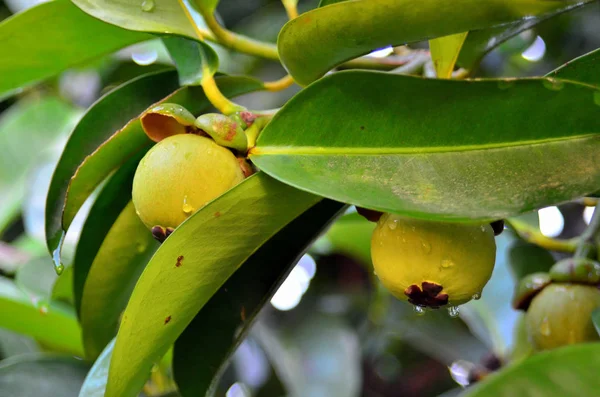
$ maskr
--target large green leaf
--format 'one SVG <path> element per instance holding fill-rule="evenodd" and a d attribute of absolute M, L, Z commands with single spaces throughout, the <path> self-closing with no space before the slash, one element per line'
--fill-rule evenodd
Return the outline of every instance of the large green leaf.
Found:
<path fill-rule="evenodd" d="M 30 292 L 25 292 L 18 288 L 13 281 L 0 277 L 0 318 L 0 327 L 19 333 L 31 336 L 47 345 L 52 346 L 82 356 L 83 350 L 79 326 L 74 312 L 72 308 L 60 302 L 47 302 Z"/>
<path fill-rule="evenodd" d="M 550 73 L 547 76 L 556 77 L 563 79 L 581 82 L 598 87 L 600 87 L 600 75 L 598 71 L 600 67 L 600 48 L 591 52 L 581 56 L 571 61 Z M 600 105 L 600 96 L 596 99 Z"/>
<path fill-rule="evenodd" d="M 457 0 L 450 2 L 438 0 L 356 0 L 334 4 L 307 12 L 287 23 L 280 32 L 278 40 L 278 48 L 281 59 L 288 71 L 299 84 L 306 85 L 317 79 L 334 67 L 346 61 L 368 53 L 374 49 L 390 45 L 397 45 L 474 30 L 487 28 L 529 18 L 532 16 L 555 12 L 577 6 L 589 1 L 573 0 L 488 0 L 484 2 L 477 0 Z"/>
<path fill-rule="evenodd" d="M 476 385 L 466 395 L 470 397 L 497 396 L 516 396 L 525 397 L 548 396 L 575 397 L 596 395 L 600 387 L 600 379 L 598 375 L 600 368 L 600 343 L 590 343 L 565 347 L 546 352 L 539 353 L 515 365 L 507 367 L 496 374 L 488 377 Z"/>
<path fill-rule="evenodd" d="M 72 266 L 74 270 L 73 283 L 73 292 L 76 310 L 81 319 L 81 303 L 85 284 L 91 267 L 109 231 L 123 210 L 131 200 L 131 192 L 134 173 L 139 159 L 133 158 L 114 173 L 105 184 L 95 200 L 84 223 L 76 248 Z M 127 263 L 121 263 L 120 266 L 127 266 Z"/>
<path fill-rule="evenodd" d="M 600 185 L 600 124 L 597 117 L 599 92 L 590 86 L 557 80 L 544 79 L 463 81 L 435 80 L 372 72 L 347 71 L 326 77 L 300 93 L 279 112 L 261 134 L 250 157 L 262 170 L 285 183 L 332 199 L 382 211 L 402 213 L 424 218 L 462 221 L 498 219 L 572 199 L 597 190 Z M 431 109 L 437 109 L 436 117 L 432 116 Z"/>
<path fill-rule="evenodd" d="M 124 30 L 99 21 L 83 12 L 67 0 L 56 0 L 40 4 L 0 22 L 0 39 L 4 56 L 0 60 L 0 98 L 9 95 L 20 87 L 32 84 L 57 74 L 67 68 L 83 64 L 137 42 L 150 39 L 152 35 Z"/>
<path fill-rule="evenodd" d="M 235 350 L 246 334 L 260 310 L 270 299 L 280 284 L 304 252 L 319 234 L 344 208 L 343 204 L 328 200 L 322 200 L 286 226 L 255 252 L 227 281 L 204 306 L 176 342 L 174 351 L 173 366 L 174 376 L 183 397 L 195 397 L 213 394 L 220 376 L 227 367 L 229 357 Z M 214 324 L 210 328 L 206 324 Z"/>
<path fill-rule="evenodd" d="M 65 357 L 42 354 L 31 354 L 16 357 L 0 362 L 0 395 L 8 397 L 29 397 L 46 396 L 77 397 L 80 388 L 85 378 L 88 368 L 82 361 L 69 357 Z"/>
<path fill-rule="evenodd" d="M 103 21 L 131 30 L 147 32 L 176 34 L 195 39 L 199 39 L 181 6 L 180 0 L 125 0 L 116 2 L 108 0 L 72 0 L 75 4 L 87 13 Z M 188 8 L 196 24 L 204 26 L 204 21 L 198 12 L 192 8 Z"/>
<path fill-rule="evenodd" d="M 283 227 L 320 200 L 318 196 L 308 194 L 276 181 L 265 174 L 259 173 L 250 177 L 196 213 L 177 228 L 158 250 L 146 267 L 136 285 L 121 322 L 111 364 L 106 397 L 123 397 L 134 396 L 141 389 L 152 367 L 175 341 L 205 304 L 223 284 L 254 252 Z"/>
<path fill-rule="evenodd" d="M 84 345 L 87 357 L 96 358 L 112 338 L 116 335 L 119 319 L 126 305 L 135 284 L 146 264 L 159 245 L 139 218 L 131 201 L 122 212 L 106 237 L 90 269 L 83 291 L 80 314 Z"/>

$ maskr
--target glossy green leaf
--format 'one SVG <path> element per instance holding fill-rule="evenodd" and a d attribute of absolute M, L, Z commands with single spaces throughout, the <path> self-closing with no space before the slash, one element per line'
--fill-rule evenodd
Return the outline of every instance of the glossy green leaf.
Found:
<path fill-rule="evenodd" d="M 322 200 L 290 223 L 258 249 L 225 283 L 205 305 L 175 343 L 173 369 L 178 388 L 183 397 L 195 397 L 213 394 L 222 373 L 227 367 L 229 357 L 244 338 L 260 310 L 271 298 L 278 286 L 318 235 L 345 208 L 343 204 L 328 200 Z M 214 324 L 210 328 L 206 324 Z"/>
<path fill-rule="evenodd" d="M 18 288 L 13 281 L 0 277 L 0 318 L 0 327 L 32 337 L 47 345 L 52 346 L 82 356 L 83 350 L 79 326 L 74 312 L 72 308 L 60 302 L 47 302 L 30 292 L 25 292 Z"/>
<path fill-rule="evenodd" d="M 0 39 L 4 55 L 0 60 L 0 98 L 9 95 L 20 87 L 32 84 L 57 74 L 67 68 L 83 64 L 132 44 L 153 38 L 149 34 L 127 31 L 110 25 L 91 17 L 66 0 L 56 0 L 43 3 L 0 22 Z"/>
<path fill-rule="evenodd" d="M 173 0 L 126 0 L 117 2 L 108 0 L 71 0 L 80 8 L 87 13 L 103 21 L 128 29 L 138 31 L 160 33 L 166 33 L 186 36 L 193 39 L 197 39 L 197 35 L 182 8 L 179 1 Z M 196 24 L 204 27 L 204 21 L 198 12 L 192 8 L 188 8 Z"/>
<path fill-rule="evenodd" d="M 108 375 L 110 362 L 114 346 L 115 340 L 113 339 L 104 349 L 95 361 L 92 367 L 86 377 L 79 393 L 79 397 L 104 397 Z"/>
<path fill-rule="evenodd" d="M 86 113 L 75 128 L 70 137 L 55 170 L 49 190 L 46 203 L 46 235 L 48 247 L 51 252 L 57 248 L 64 230 L 68 228 L 80 207 L 91 193 L 105 177 L 134 153 L 150 146 L 151 142 L 140 129 L 138 117 L 146 108 L 170 94 L 179 87 L 175 71 L 169 71 L 143 76 L 122 85 L 100 98 Z M 121 129 L 128 130 L 112 138 L 117 141 L 107 149 L 97 150 L 103 143 Z M 93 155 L 95 166 L 79 168 L 89 155 Z M 139 129 L 131 131 L 126 126 L 133 121 Z M 65 209 L 65 201 L 69 195 L 69 207 Z M 75 174 L 75 180 L 70 180 Z"/>
<path fill-rule="evenodd" d="M 597 71 L 600 67 L 600 48 L 568 62 L 559 68 L 548 74 L 548 76 L 585 83 L 593 86 L 600 87 L 600 76 Z M 600 103 L 600 97 L 598 98 L 598 103 Z"/>
<path fill-rule="evenodd" d="M 595 309 L 592 313 L 592 320 L 594 325 L 596 329 L 600 336 L 600 309 Z"/>
<path fill-rule="evenodd" d="M 69 265 L 56 281 L 53 287 L 51 298 L 52 300 L 59 301 L 63 302 L 75 307 L 75 303 L 73 287 L 73 267 Z"/>
<path fill-rule="evenodd" d="M 111 364 L 106 397 L 123 397 L 134 396 L 142 387 L 154 362 L 158 361 L 210 298 L 250 255 L 283 227 L 320 200 L 318 196 L 308 194 L 276 181 L 265 174 L 259 173 L 250 177 L 190 217 L 171 234 L 152 258 L 137 283 L 122 319 Z"/>
<path fill-rule="evenodd" d="M 600 125 L 597 118 L 599 92 L 592 87 L 558 80 L 544 79 L 460 81 L 426 79 L 372 72 L 348 71 L 328 76 L 304 90 L 284 106 L 262 132 L 250 157 L 262 170 L 285 183 L 332 199 L 386 212 L 402 213 L 421 218 L 463 221 L 500 219 L 579 197 L 596 190 L 600 184 Z M 401 91 L 403 97 L 390 102 L 389 97 Z M 438 110 L 437 117 L 431 117 L 431 108 Z"/>
<path fill-rule="evenodd" d="M 429 40 L 431 56 L 436 72 L 438 78 L 450 78 L 462 47 L 469 32 L 464 32 Z"/>
<path fill-rule="evenodd" d="M 95 200 L 84 223 L 76 248 L 72 266 L 74 270 L 73 283 L 73 292 L 75 303 L 75 307 L 80 318 L 83 292 L 90 269 L 109 231 L 123 210 L 131 200 L 132 182 L 139 158 L 133 158 L 114 173 L 105 184 Z M 123 266 L 127 266 L 126 262 Z"/>
<path fill-rule="evenodd" d="M 537 354 L 512 366 L 507 367 L 499 372 L 486 378 L 472 387 L 466 395 L 470 397 L 497 396 L 520 396 L 525 397 L 546 396 L 577 397 L 596 394 L 600 386 L 598 375 L 600 368 L 600 343 L 588 343 L 569 346 Z"/>
<path fill-rule="evenodd" d="M 164 37 L 163 41 L 178 69 L 180 85 L 200 85 L 203 78 L 213 76 L 219 68 L 218 57 L 215 51 L 207 44 L 179 37 Z"/>
<path fill-rule="evenodd" d="M 88 368 L 84 362 L 71 357 L 65 357 L 43 354 L 30 354 L 14 357 L 0 362 L 0 395 L 10 397 L 58 396 L 63 397 L 76 397 L 85 378 Z"/>
<path fill-rule="evenodd" d="M 510 0 L 488 0 L 484 2 L 476 0 L 460 0 L 449 2 L 429 0 L 357 0 L 333 4 L 307 12 L 287 23 L 280 32 L 278 39 L 278 48 L 280 57 L 287 70 L 299 84 L 305 85 L 314 81 L 336 66 L 346 61 L 368 53 L 374 49 L 390 45 L 397 45 L 474 30 L 488 28 L 559 10 L 571 8 L 587 2 L 579 0 Z"/>
<path fill-rule="evenodd" d="M 136 214 L 134 205 L 130 202 L 125 208 L 114 224 L 104 241 L 92 265 L 85 283 L 81 305 L 81 321 L 85 350 L 88 357 L 95 358 L 116 334 L 120 317 L 126 306 L 134 286 L 146 264 L 158 247 L 158 243 Z"/>

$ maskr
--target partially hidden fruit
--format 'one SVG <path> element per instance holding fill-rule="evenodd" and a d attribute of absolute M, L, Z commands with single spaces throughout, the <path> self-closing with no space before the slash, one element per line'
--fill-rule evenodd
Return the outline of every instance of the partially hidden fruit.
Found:
<path fill-rule="evenodd" d="M 527 330 L 530 339 L 535 349 L 540 350 L 551 349 L 566 345 L 584 342 L 595 341 L 600 339 L 591 319 L 592 312 L 600 306 L 600 291 L 597 287 L 577 284 L 552 284 L 545 287 L 532 301 L 526 314 Z"/>
<path fill-rule="evenodd" d="M 146 226 L 151 229 L 156 226 L 164 228 L 175 228 L 198 209 L 242 181 L 244 177 L 239 161 L 230 151 L 218 145 L 212 139 L 192 134 L 179 134 L 161 140 L 147 153 L 138 166 L 133 182 L 132 199 L 138 215 Z"/>
<path fill-rule="evenodd" d="M 408 218 L 392 214 L 384 214 L 379 220 L 372 237 L 371 246 L 372 258 L 375 271 L 384 286 L 400 299 L 407 300 L 417 306 L 436 308 L 446 305 L 458 305 L 480 296 L 485 285 L 490 278 L 494 267 L 496 248 L 493 230 L 489 224 L 479 225 L 428 221 Z"/>

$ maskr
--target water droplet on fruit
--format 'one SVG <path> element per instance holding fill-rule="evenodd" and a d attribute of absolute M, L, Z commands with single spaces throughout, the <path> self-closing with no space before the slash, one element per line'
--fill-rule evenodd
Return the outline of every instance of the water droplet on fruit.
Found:
<path fill-rule="evenodd" d="M 454 266 L 454 262 L 453 261 L 448 259 L 443 259 L 441 263 L 441 267 L 444 269 L 446 269 L 450 268 Z"/>
<path fill-rule="evenodd" d="M 413 309 L 416 314 L 420 316 L 425 314 L 425 308 L 424 308 L 420 306 L 415 306 L 417 305 L 413 306 Z"/>
<path fill-rule="evenodd" d="M 376 277 L 377 276 L 377 272 L 375 271 L 373 271 L 373 273 Z"/>
<path fill-rule="evenodd" d="M 459 316 L 460 312 L 460 310 L 458 306 L 451 306 L 447 309 L 450 317 L 455 318 Z"/>
<path fill-rule="evenodd" d="M 547 336 L 551 335 L 551 331 L 549 322 L 547 317 L 545 317 L 542 322 L 540 326 L 539 331 L 543 336 Z"/>
<path fill-rule="evenodd" d="M 194 210 L 194 209 L 188 202 L 188 197 L 189 196 L 185 195 L 183 200 L 183 204 L 182 209 L 184 213 L 188 215 L 192 213 Z"/>
<path fill-rule="evenodd" d="M 147 12 L 151 12 L 153 11 L 155 7 L 155 3 L 154 0 L 144 0 L 141 5 L 141 7 L 142 11 Z"/>
<path fill-rule="evenodd" d="M 141 66 L 145 66 L 149 65 L 153 63 L 158 59 L 158 55 L 157 51 L 153 50 L 149 50 L 151 51 L 147 51 L 133 52 L 131 55 L 131 59 L 137 64 Z"/>
<path fill-rule="evenodd" d="M 431 244 L 428 242 L 424 240 L 421 240 L 421 246 L 422 250 L 425 254 L 429 254 L 431 251 Z"/>
<path fill-rule="evenodd" d="M 398 220 L 396 219 L 395 219 L 390 222 L 388 222 L 388 226 L 391 230 L 395 230 L 396 229 L 398 224 Z"/>
<path fill-rule="evenodd" d="M 543 82 L 544 87 L 550 90 L 555 91 L 560 91 L 563 87 L 564 89 L 564 82 L 560 80 L 552 79 L 544 79 Z"/>
<path fill-rule="evenodd" d="M 485 232 L 486 231 L 485 226 L 482 225 L 480 228 L 482 232 Z"/>
<path fill-rule="evenodd" d="M 474 295 L 473 293 L 472 299 L 475 300 L 479 300 L 481 297 L 481 293 L 475 293 Z"/>

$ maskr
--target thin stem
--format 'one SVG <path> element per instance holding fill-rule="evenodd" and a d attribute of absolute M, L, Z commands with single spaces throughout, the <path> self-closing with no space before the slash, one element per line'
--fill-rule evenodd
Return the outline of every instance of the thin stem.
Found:
<path fill-rule="evenodd" d="M 229 115 L 239 111 L 243 111 L 247 109 L 231 101 L 226 97 L 222 93 L 218 87 L 213 76 L 209 75 L 203 79 L 201 84 L 206 96 L 213 106 L 225 115 Z"/>
<path fill-rule="evenodd" d="M 282 0 L 282 3 L 290 20 L 296 18 L 298 15 L 297 5 L 297 1 L 295 0 Z"/>
<path fill-rule="evenodd" d="M 220 25 L 213 14 L 202 12 L 202 15 L 208 27 L 215 37 L 217 43 L 233 50 L 273 60 L 279 60 L 279 58 L 276 45 L 274 44 L 258 41 L 248 37 L 231 32 Z"/>
<path fill-rule="evenodd" d="M 580 236 L 580 240 L 575 253 L 574 257 L 583 257 L 583 258 L 591 256 L 596 253 L 596 240 L 600 232 L 600 203 L 598 203 L 595 208 L 594 213 L 590 222 L 588 226 Z"/>
<path fill-rule="evenodd" d="M 519 237 L 528 242 L 535 244 L 548 250 L 560 252 L 573 253 L 576 251 L 579 238 L 575 238 L 567 240 L 563 240 L 551 238 L 544 235 L 536 228 L 529 225 L 527 223 L 512 219 L 509 219 L 505 222 L 516 232 Z"/>
<path fill-rule="evenodd" d="M 266 82 L 264 83 L 264 87 L 269 91 L 280 91 L 285 89 L 288 88 L 294 84 L 294 80 L 289 74 L 276 81 Z"/>

